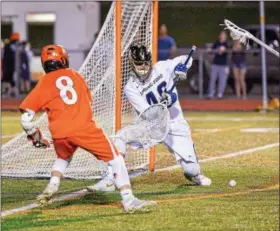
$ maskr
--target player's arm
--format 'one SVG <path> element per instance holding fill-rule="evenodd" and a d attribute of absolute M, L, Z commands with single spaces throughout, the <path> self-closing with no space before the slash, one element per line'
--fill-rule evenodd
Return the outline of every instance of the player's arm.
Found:
<path fill-rule="evenodd" d="M 26 132 L 28 140 L 31 140 L 34 146 L 38 148 L 46 148 L 50 146 L 50 142 L 46 139 L 44 137 L 40 129 L 35 126 L 35 116 L 38 111 L 40 111 L 43 106 L 44 101 L 45 102 L 42 98 L 43 95 L 44 97 L 44 92 L 41 87 L 42 85 L 42 81 L 39 81 L 35 88 L 31 91 L 21 104 L 20 106 L 20 110 L 22 113 L 21 120 L 21 124 L 24 131 Z"/>
<path fill-rule="evenodd" d="M 164 61 L 163 65 L 166 69 L 166 70 L 170 77 L 171 78 L 176 82 L 180 80 L 185 80 L 187 77 L 187 71 L 190 67 L 191 68 L 193 60 L 192 57 L 190 58 L 188 63 L 185 66 L 185 63 L 188 57 L 188 55 L 177 56 L 176 58 Z"/>

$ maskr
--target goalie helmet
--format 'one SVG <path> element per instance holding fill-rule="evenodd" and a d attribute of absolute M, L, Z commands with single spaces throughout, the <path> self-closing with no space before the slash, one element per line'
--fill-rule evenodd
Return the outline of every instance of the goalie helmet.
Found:
<path fill-rule="evenodd" d="M 69 66 L 69 57 L 67 52 L 62 46 L 56 45 L 48 45 L 44 47 L 43 48 L 41 54 L 41 60 L 42 66 L 45 72 L 48 73 L 59 69 L 68 68 Z"/>
<path fill-rule="evenodd" d="M 147 48 L 146 46 L 139 44 L 135 44 L 137 45 L 133 45 L 130 47 L 129 58 L 130 64 L 132 68 L 133 71 L 140 80 L 141 82 L 145 82 L 145 80 L 147 80 L 150 75 L 152 68 L 152 60 L 151 53 Z"/>

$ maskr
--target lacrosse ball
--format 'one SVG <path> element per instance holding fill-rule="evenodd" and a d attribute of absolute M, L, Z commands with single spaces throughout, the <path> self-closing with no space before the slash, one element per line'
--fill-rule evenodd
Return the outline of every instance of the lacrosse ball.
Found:
<path fill-rule="evenodd" d="M 234 180 L 230 180 L 229 182 L 229 186 L 234 187 L 236 186 L 236 181 Z"/>

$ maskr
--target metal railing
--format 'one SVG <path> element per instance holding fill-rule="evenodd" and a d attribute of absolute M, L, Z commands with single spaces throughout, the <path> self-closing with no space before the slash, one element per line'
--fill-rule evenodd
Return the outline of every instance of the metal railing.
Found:
<path fill-rule="evenodd" d="M 197 77 L 196 81 L 197 85 L 196 87 L 199 98 L 204 98 L 206 85 L 208 85 L 208 81 L 210 77 L 211 69 L 214 56 L 211 51 L 211 49 L 201 48 L 194 53 L 193 59 L 193 66 L 190 70 L 190 76 L 188 72 L 188 77 L 192 78 L 194 73 Z M 248 50 L 244 50 L 245 54 L 245 60 L 247 64 L 247 73 L 246 75 L 248 84 L 262 84 L 261 71 L 261 49 L 256 48 L 252 48 Z M 279 59 L 267 52 L 267 67 L 268 83 L 274 83 L 279 86 L 280 82 L 280 70 Z M 227 49 L 228 68 L 229 67 L 228 83 L 233 83 L 232 63 L 231 58 L 233 49 Z M 177 51 L 175 56 L 184 55 L 188 54 L 190 48 L 179 48 Z M 192 83 L 188 82 L 190 88 Z"/>
<path fill-rule="evenodd" d="M 194 87 L 190 81 L 195 81 L 195 85 L 196 89 L 192 89 L 196 94 L 199 98 L 203 98 L 206 92 L 206 88 L 208 81 L 210 77 L 210 73 L 212 62 L 214 56 L 209 49 L 199 48 L 195 53 L 193 57 L 194 59 L 193 67 L 189 70 L 188 78 L 194 78 L 189 80 L 188 84 L 190 88 Z M 250 79 L 247 81 L 261 82 L 261 72 L 257 72 L 261 68 L 260 63 L 260 49 L 251 49 L 245 51 L 246 55 L 246 60 L 248 64 L 248 68 L 247 77 Z M 269 82 L 272 78 L 277 84 L 277 81 L 280 82 L 280 74 L 279 59 L 269 54 L 267 56 L 267 68 L 268 78 Z M 17 88 L 20 89 L 20 53 L 21 48 L 16 50 L 15 57 L 15 64 L 16 70 L 14 76 L 14 78 Z M 190 48 L 178 48 L 175 56 L 188 54 Z M 82 54 L 86 57 L 88 50 L 69 50 L 69 55 L 78 53 Z M 230 62 L 232 50 L 230 49 L 226 52 L 228 52 L 229 67 L 231 67 L 231 62 Z M 33 49 L 34 54 L 35 56 L 40 54 L 40 49 Z M 230 78 L 232 77 L 232 73 L 230 73 Z M 195 74 L 195 77 L 191 76 Z"/>

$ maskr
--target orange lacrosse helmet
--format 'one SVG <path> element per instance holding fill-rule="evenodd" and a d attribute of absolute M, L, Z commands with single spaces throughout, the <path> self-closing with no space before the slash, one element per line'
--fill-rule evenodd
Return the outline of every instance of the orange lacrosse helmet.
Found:
<path fill-rule="evenodd" d="M 10 40 L 12 41 L 16 41 L 20 40 L 20 34 L 17 32 L 13 32 L 10 36 Z"/>
<path fill-rule="evenodd" d="M 48 45 L 42 48 L 41 57 L 41 62 L 44 69 L 46 73 L 60 69 L 69 67 L 69 57 L 67 52 L 62 46 L 58 45 Z"/>

